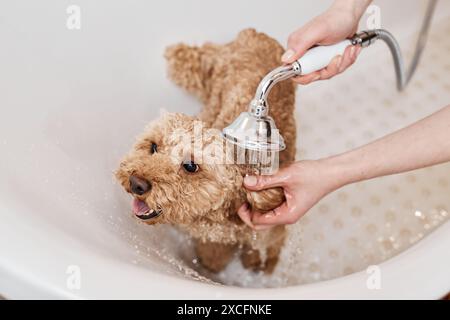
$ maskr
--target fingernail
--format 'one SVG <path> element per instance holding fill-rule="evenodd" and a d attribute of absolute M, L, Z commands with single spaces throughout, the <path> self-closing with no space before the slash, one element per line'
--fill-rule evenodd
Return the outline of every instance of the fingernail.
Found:
<path fill-rule="evenodd" d="M 296 53 L 291 49 L 288 49 L 282 56 L 281 58 L 282 62 L 290 62 L 290 58 Z"/>
<path fill-rule="evenodd" d="M 254 176 L 246 176 L 244 179 L 244 184 L 248 186 L 255 186 L 257 183 L 257 178 Z"/>
<path fill-rule="evenodd" d="M 355 57 L 356 47 L 354 46 L 352 46 L 350 50 L 350 57 L 353 59 Z"/>
<path fill-rule="evenodd" d="M 341 65 L 342 63 L 342 56 L 339 56 L 337 63 L 338 71 L 338 72 L 342 72 L 343 70 L 341 69 L 343 69 Z"/>

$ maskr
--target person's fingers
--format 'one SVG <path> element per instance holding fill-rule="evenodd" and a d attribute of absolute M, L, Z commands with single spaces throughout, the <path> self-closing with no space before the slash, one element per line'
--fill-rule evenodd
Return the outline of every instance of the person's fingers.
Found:
<path fill-rule="evenodd" d="M 323 24 L 318 24 L 313 22 L 296 31 L 289 36 L 287 45 L 287 49 L 281 58 L 283 63 L 291 63 L 298 59 L 309 49 L 313 46 L 321 42 L 327 35 L 326 31 Z"/>
<path fill-rule="evenodd" d="M 323 69 L 306 75 L 293 78 L 294 81 L 300 84 L 305 85 L 318 80 L 325 80 L 330 78 L 338 74 L 339 67 L 341 63 L 342 59 L 342 56 L 337 56 L 332 59 L 330 63 L 327 67 Z"/>
<path fill-rule="evenodd" d="M 264 226 L 271 226 L 288 224 L 292 224 L 296 222 L 298 218 L 293 209 L 288 207 L 286 202 L 280 206 L 270 212 L 262 214 L 255 211 L 252 215 L 252 223 L 256 228 Z"/>
<path fill-rule="evenodd" d="M 276 174 L 272 175 L 247 176 L 244 179 L 244 185 L 247 189 L 252 190 L 261 190 L 274 187 L 282 187 L 286 180 L 287 176 L 282 168 Z"/>
<path fill-rule="evenodd" d="M 351 46 L 347 47 L 344 53 L 341 65 L 339 67 L 339 73 L 343 72 L 346 68 L 347 68 L 354 62 L 356 58 L 355 58 L 357 47 L 355 46 Z"/>
<path fill-rule="evenodd" d="M 338 71 L 340 66 L 342 62 L 343 56 L 339 55 L 333 58 L 328 66 L 319 71 L 320 75 L 320 80 L 326 80 L 338 74 Z"/>
<path fill-rule="evenodd" d="M 338 73 L 342 73 L 344 71 L 353 64 L 356 60 L 362 48 L 359 46 L 350 46 L 345 50 L 342 61 L 339 67 Z"/>
<path fill-rule="evenodd" d="M 302 85 L 306 85 L 312 82 L 316 81 L 320 79 L 320 74 L 318 71 L 302 76 L 294 77 L 293 80 L 295 82 Z"/>
<path fill-rule="evenodd" d="M 306 75 L 293 78 L 293 82 L 294 81 L 302 85 L 306 85 L 314 81 L 321 80 L 326 80 L 331 78 L 343 72 L 355 62 L 362 48 L 359 46 L 348 46 L 343 55 L 334 57 L 333 59 L 327 67 L 323 69 Z"/>
<path fill-rule="evenodd" d="M 249 207 L 247 203 L 244 203 L 238 210 L 237 212 L 239 216 L 244 223 L 251 228 L 254 228 L 254 226 L 251 220 L 252 220 L 252 214 Z"/>
<path fill-rule="evenodd" d="M 263 225 L 255 226 L 252 222 L 252 216 L 255 215 L 261 215 L 261 213 L 257 212 L 251 212 L 249 207 L 247 203 L 244 203 L 238 210 L 238 214 L 242 221 L 248 226 L 253 229 L 258 231 L 268 229 L 272 227 L 271 225 Z"/>

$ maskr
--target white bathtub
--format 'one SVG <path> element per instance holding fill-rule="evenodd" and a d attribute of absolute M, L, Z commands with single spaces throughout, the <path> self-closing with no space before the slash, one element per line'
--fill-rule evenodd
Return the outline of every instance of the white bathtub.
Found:
<path fill-rule="evenodd" d="M 154 232 L 161 236 L 169 231 L 140 225 L 129 215 L 128 198 L 114 182 L 112 172 L 136 135 L 148 121 L 158 116 L 160 108 L 192 114 L 198 111 L 200 103 L 185 94 L 166 79 L 162 54 L 164 47 L 175 42 L 201 43 L 205 41 L 226 42 L 244 27 L 254 27 L 284 41 L 290 32 L 326 8 L 330 1 L 311 4 L 307 1 L 165 1 L 158 4 L 146 1 L 4 1 L 0 6 L 0 109 L 0 295 L 9 298 L 127 298 L 143 299 L 172 298 L 190 299 L 209 298 L 237 299 L 392 298 L 438 298 L 450 291 L 450 222 L 445 222 L 410 248 L 379 264 L 382 288 L 375 289 L 366 285 L 370 275 L 360 266 L 360 271 L 329 280 L 280 288 L 242 288 L 195 281 L 196 274 L 184 277 L 179 265 L 170 261 L 179 254 L 175 243 L 170 246 L 170 235 L 165 238 L 166 247 L 155 252 L 147 234 Z M 388 74 L 393 72 L 387 51 L 381 45 L 371 53 L 363 54 L 355 67 L 341 78 L 303 88 L 299 92 L 298 106 L 312 105 L 319 95 L 339 91 L 346 83 L 364 95 L 371 86 L 357 83 L 367 60 Z M 408 47 L 408 34 L 418 29 L 425 2 L 404 0 L 393 2 L 385 0 L 376 2 L 381 8 L 382 25 L 404 40 L 402 44 Z M 435 93 L 438 106 L 407 112 L 385 110 L 386 116 L 398 120 L 365 136 L 349 125 L 345 137 L 353 137 L 353 143 L 361 144 L 419 118 L 450 101 L 448 94 Z M 308 123 L 335 116 L 332 111 L 321 111 L 322 116 L 315 119 L 307 109 L 302 108 L 300 132 L 302 153 L 310 157 L 317 157 L 351 148 L 352 143 L 337 143 L 314 149 L 319 140 L 308 140 Z M 67 30 L 67 6 L 77 4 L 81 10 L 81 30 Z M 401 105 L 415 96 L 396 97 L 393 77 L 386 80 L 383 95 L 392 96 L 393 103 Z M 439 27 L 450 15 L 450 3 L 441 0 L 433 25 Z M 435 169 L 443 177 L 441 191 L 447 194 L 439 203 L 450 208 L 450 190 L 445 186 L 449 165 Z M 347 104 L 367 105 L 356 97 Z M 450 75 L 440 82 L 450 84 Z M 421 86 L 417 83 L 410 95 Z M 427 61 L 429 66 L 440 61 Z M 81 282 L 73 281 L 78 274 Z"/>

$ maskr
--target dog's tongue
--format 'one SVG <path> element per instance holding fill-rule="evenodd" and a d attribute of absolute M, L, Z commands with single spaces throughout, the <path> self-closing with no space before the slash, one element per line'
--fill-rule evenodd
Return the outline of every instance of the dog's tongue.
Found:
<path fill-rule="evenodd" d="M 151 210 L 145 202 L 135 198 L 133 201 L 132 206 L 133 211 L 135 215 L 140 216 L 145 214 Z"/>

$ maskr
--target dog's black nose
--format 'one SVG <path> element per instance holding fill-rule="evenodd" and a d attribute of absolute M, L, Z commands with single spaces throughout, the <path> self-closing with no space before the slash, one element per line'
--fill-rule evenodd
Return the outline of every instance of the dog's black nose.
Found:
<path fill-rule="evenodd" d="M 131 175 L 129 179 L 132 193 L 136 194 L 137 195 L 142 195 L 150 191 L 151 187 L 151 183 L 147 180 L 143 178 L 133 175 Z"/>

